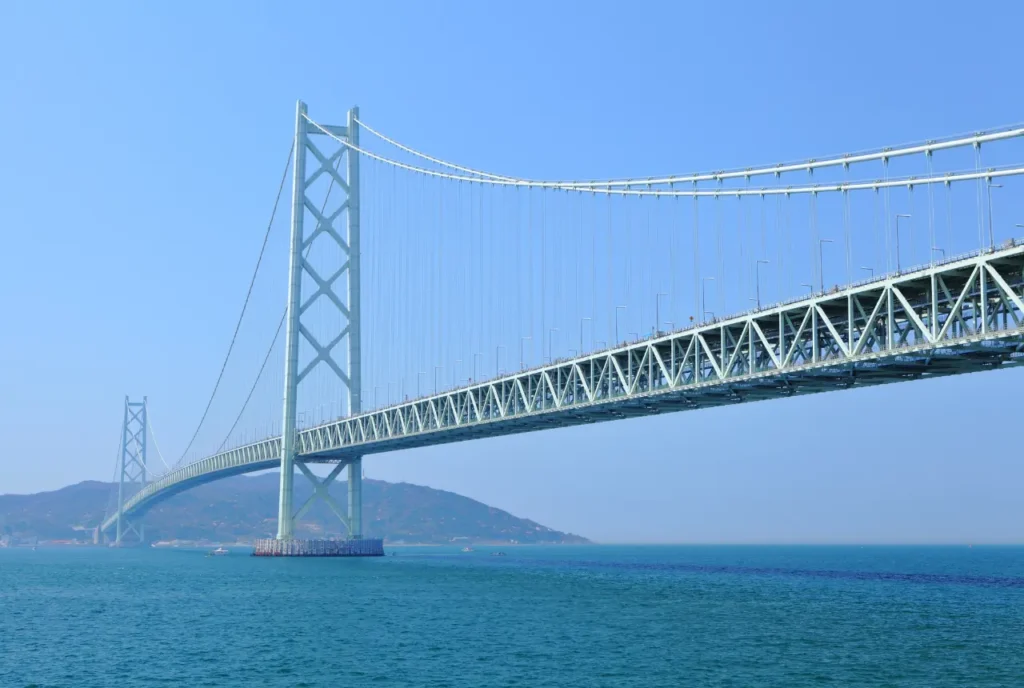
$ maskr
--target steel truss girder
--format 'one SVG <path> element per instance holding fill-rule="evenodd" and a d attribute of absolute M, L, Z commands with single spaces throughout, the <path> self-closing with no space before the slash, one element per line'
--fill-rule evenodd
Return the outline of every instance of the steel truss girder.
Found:
<path fill-rule="evenodd" d="M 1024 359 L 1024 247 L 1016 247 L 973 255 L 919 271 L 859 284 L 844 290 L 824 293 L 574 359 L 570 359 L 318 426 L 297 433 L 297 454 L 306 462 L 342 462 L 365 454 L 674 411 L 694 409 L 1014 366 Z M 212 472 L 264 467 L 280 454 L 280 438 L 272 438 L 209 457 L 154 481 L 124 505 L 127 511 L 149 508 L 145 505 L 176 486 Z"/>

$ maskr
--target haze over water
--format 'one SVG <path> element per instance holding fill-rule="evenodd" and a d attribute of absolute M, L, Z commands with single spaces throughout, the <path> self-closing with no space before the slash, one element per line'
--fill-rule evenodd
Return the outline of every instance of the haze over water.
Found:
<path fill-rule="evenodd" d="M 0 686 L 412 686 L 964 686 L 1024 685 L 1024 547 L 627 546 L 508 547 L 505 557 L 490 557 L 491 547 L 464 554 L 456 548 L 397 548 L 398 556 L 366 560 L 256 559 L 239 550 L 224 558 L 186 550 L 0 549 Z"/>

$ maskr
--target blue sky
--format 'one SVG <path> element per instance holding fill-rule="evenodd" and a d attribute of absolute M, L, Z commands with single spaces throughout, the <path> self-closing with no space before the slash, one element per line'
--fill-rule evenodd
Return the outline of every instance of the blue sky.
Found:
<path fill-rule="evenodd" d="M 597 178 L 738 167 L 905 142 L 1020 122 L 1024 103 L 1019 87 L 1019 6 L 989 2 L 982 25 L 955 3 L 782 3 L 719 7 L 671 2 L 628 11 L 621 3 L 450 3 L 305 3 L 301 12 L 283 3 L 135 4 L 8 3 L 0 11 L 0 156 L 0 289 L 5 323 L 0 329 L 0 493 L 36 491 L 111 475 L 123 396 L 148 394 L 160 446 L 171 460 L 184 449 L 216 375 L 253 265 L 287 149 L 297 97 L 334 122 L 356 103 L 367 121 L 409 143 L 472 166 L 535 178 Z M 1024 508 L 1015 488 L 1024 477 L 1013 432 L 1018 370 L 549 432 L 369 458 L 368 475 L 450 489 L 551 525 L 607 541 L 1021 541 Z M 256 359 L 283 302 L 284 234 L 278 231 L 269 247 L 267 272 L 253 297 L 252 344 L 238 355 Z"/>

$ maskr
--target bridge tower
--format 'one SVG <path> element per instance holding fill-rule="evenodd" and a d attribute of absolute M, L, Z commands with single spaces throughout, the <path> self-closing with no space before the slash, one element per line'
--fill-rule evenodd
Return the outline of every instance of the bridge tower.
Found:
<path fill-rule="evenodd" d="M 121 545 L 126 536 L 133 534 L 140 542 L 144 542 L 144 526 L 140 519 L 133 522 L 123 516 L 124 503 L 145 485 L 147 477 L 147 466 L 146 462 L 148 426 L 147 409 L 147 398 L 143 397 L 142 402 L 132 402 L 128 396 L 125 397 L 120 457 L 118 463 L 117 513 L 115 544 Z"/>
<path fill-rule="evenodd" d="M 318 479 L 302 461 L 297 460 L 297 394 L 302 380 L 321 364 L 331 370 L 346 389 L 347 411 L 350 416 L 360 412 L 361 372 L 359 154 L 348 147 L 359 145 L 358 107 L 349 110 L 346 126 L 314 125 L 308 120 L 306 104 L 298 100 L 296 110 L 286 333 L 278 540 L 292 540 L 295 521 L 303 516 L 316 498 L 324 499 L 347 528 L 351 539 L 361 538 L 362 492 L 361 456 L 338 462 L 325 480 Z M 303 314 L 322 298 L 332 303 L 342 315 L 340 329 L 329 342 L 317 340 L 313 328 L 303 326 Z M 341 250 L 342 261 L 331 275 L 320 275 L 308 259 L 313 242 L 332 240 Z M 296 513 L 293 508 L 293 479 L 296 466 L 314 484 L 314 493 Z M 348 508 L 346 513 L 328 492 L 328 487 L 347 464 L 348 468 Z M 309 193 L 312 185 L 326 174 L 328 179 L 327 195 L 322 199 L 312 199 Z M 327 140 L 336 139 L 340 146 L 333 154 L 325 155 L 312 140 L 318 136 Z M 313 354 L 299 369 L 300 343 L 306 341 Z M 347 342 L 347 356 L 340 364 L 332 352 L 343 341 Z M 313 156 L 316 168 L 312 175 L 307 175 L 307 154 Z M 312 293 L 302 294 L 304 282 Z M 344 286 L 339 291 L 334 288 L 340 281 Z M 307 219 L 313 228 L 306 232 Z"/>

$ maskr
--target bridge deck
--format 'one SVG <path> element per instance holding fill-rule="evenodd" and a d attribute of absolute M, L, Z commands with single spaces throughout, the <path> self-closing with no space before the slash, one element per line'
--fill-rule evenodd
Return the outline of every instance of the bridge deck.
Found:
<path fill-rule="evenodd" d="M 440 393 L 299 431 L 298 454 L 305 462 L 336 462 L 366 454 L 659 413 L 700 408 L 1014 366 L 1024 360 L 1024 247 L 1016 246 L 972 255 L 900 275 L 890 276 L 685 329 Z M 175 470 L 146 485 L 125 504 L 125 514 L 140 513 L 171 494 L 222 476 L 278 466 L 282 447 L 279 436 L 232 449 Z M 116 521 L 116 514 L 103 524 L 104 530 Z"/>

